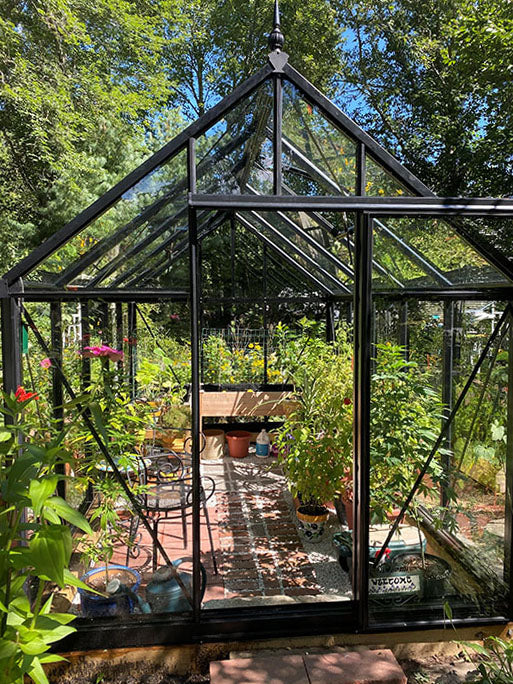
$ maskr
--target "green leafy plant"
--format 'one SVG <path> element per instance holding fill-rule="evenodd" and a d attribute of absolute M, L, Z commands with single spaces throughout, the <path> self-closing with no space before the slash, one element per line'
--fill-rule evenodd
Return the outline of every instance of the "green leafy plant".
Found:
<path fill-rule="evenodd" d="M 470 642 L 465 642 L 465 647 L 480 655 L 482 659 L 477 666 L 477 673 L 470 681 L 476 684 L 513 684 L 513 642 L 505 640 L 495 636 L 491 636 L 486 639 L 483 645 Z"/>
<path fill-rule="evenodd" d="M 385 522 L 394 509 L 402 505 L 429 455 L 440 431 L 443 408 L 443 404 L 416 363 L 405 359 L 403 350 L 400 346 L 385 344 L 377 346 L 376 371 L 372 378 L 371 399 L 371 509 L 374 522 Z M 414 518 L 417 514 L 417 503 L 443 481 L 443 470 L 437 455 L 432 461 L 408 512 Z M 446 450 L 440 449 L 438 454 L 446 454 Z"/>
<path fill-rule="evenodd" d="M 285 471 L 292 494 L 296 496 L 300 494 L 304 505 L 318 506 L 331 501 L 344 487 L 352 468 L 352 449 L 351 445 L 352 427 L 352 384 L 351 349 L 341 328 L 337 343 L 328 343 L 312 336 L 311 346 L 304 354 L 301 362 L 295 366 L 293 378 L 295 387 L 294 397 L 297 402 L 297 407 L 286 420 L 278 435 L 279 460 Z"/>
<path fill-rule="evenodd" d="M 73 542 L 70 525 L 88 534 L 93 533 L 87 520 L 56 493 L 58 483 L 64 479 L 60 469 L 73 458 L 64 446 L 65 430 L 59 431 L 53 436 L 25 416 L 25 407 L 37 400 L 36 395 L 19 388 L 16 394 L 3 395 L 4 407 L 2 411 L 8 420 L 0 433 L 0 675 L 1 682 L 21 684 L 27 674 L 37 684 L 48 684 L 42 664 L 63 660 L 59 656 L 47 653 L 50 646 L 75 630 L 68 624 L 74 619 L 74 615 L 52 612 L 52 589 L 56 586 L 62 589 L 68 586 L 85 587 L 69 570 Z M 66 431 L 77 420 L 75 403 L 65 406 L 65 419 Z M 32 593 L 27 587 L 35 587 Z"/>

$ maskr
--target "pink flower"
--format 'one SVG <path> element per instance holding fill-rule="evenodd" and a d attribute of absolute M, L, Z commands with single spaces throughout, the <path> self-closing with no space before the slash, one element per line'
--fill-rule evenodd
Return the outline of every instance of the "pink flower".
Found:
<path fill-rule="evenodd" d="M 344 397 L 343 404 L 346 405 L 350 405 L 352 403 L 350 398 L 346 397 L 345 399 Z"/>
<path fill-rule="evenodd" d="M 179 314 L 173 313 L 175 314 L 170 314 L 170 319 L 173 320 L 177 321 L 181 319 L 180 318 Z"/>
<path fill-rule="evenodd" d="M 112 348 L 107 345 L 84 347 L 83 355 L 87 358 L 100 357 L 108 358 L 112 361 L 123 361 L 124 357 L 124 352 L 121 350 L 116 350 Z"/>
<path fill-rule="evenodd" d="M 47 369 L 51 367 L 52 365 L 50 358 L 45 358 L 40 361 L 40 366 L 43 368 Z"/>

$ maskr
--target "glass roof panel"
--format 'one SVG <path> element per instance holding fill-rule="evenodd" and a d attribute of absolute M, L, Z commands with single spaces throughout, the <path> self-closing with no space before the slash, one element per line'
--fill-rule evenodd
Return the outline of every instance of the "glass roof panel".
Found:
<path fill-rule="evenodd" d="M 241 223 L 248 222 L 259 233 L 269 240 L 277 249 L 270 248 L 270 252 L 280 250 L 296 263 L 303 274 L 308 273 L 323 286 L 332 292 L 346 292 L 348 288 L 339 278 L 334 267 L 328 262 L 322 262 L 323 258 L 311 253 L 311 247 L 296 239 L 292 240 L 287 234 L 287 230 L 277 224 L 277 218 L 268 212 L 245 212 L 237 214 L 237 218 Z M 312 287 L 314 292 L 316 285 L 312 280 Z"/>
<path fill-rule="evenodd" d="M 187 182 L 186 177 L 186 151 L 182 151 L 172 159 L 149 174 L 130 190 L 113 206 L 41 263 L 30 275 L 30 280 L 48 283 L 63 287 L 69 284 L 76 286 L 87 286 L 104 269 L 110 272 L 109 264 L 113 261 L 112 272 L 116 270 L 116 265 L 122 262 L 125 254 L 130 252 L 138 244 L 169 229 L 174 231 L 175 222 L 172 217 L 186 205 Z"/>
<path fill-rule="evenodd" d="M 316 107 L 305 101 L 296 88 L 290 82 L 283 82 L 283 148 L 282 157 L 284 182 L 298 195 L 331 195 L 341 193 L 347 195 L 355 195 L 356 179 L 356 144 L 329 122 L 325 118 Z"/>
<path fill-rule="evenodd" d="M 437 281 L 430 272 L 426 271 L 423 257 L 419 253 L 405 245 L 401 241 L 396 239 L 394 232 L 389 227 L 389 221 L 384 222 L 375 218 L 373 232 L 374 239 L 373 254 L 374 258 L 381 268 L 374 267 L 372 272 L 373 286 L 377 289 L 399 289 L 403 287 L 433 287 L 437 285 Z"/>
<path fill-rule="evenodd" d="M 272 126 L 272 85 L 268 80 L 252 94 L 233 109 L 202 136 L 197 139 L 196 149 L 197 163 L 197 192 L 207 194 L 228 194 L 239 193 L 246 183 L 252 170 L 258 166 L 263 169 L 264 192 L 268 192 L 265 171 L 269 171 L 272 177 L 273 152 L 268 132 Z M 258 175 L 252 179 L 257 183 Z"/>
<path fill-rule="evenodd" d="M 417 217 L 409 218 L 386 219 L 386 223 L 390 230 L 407 245 L 421 254 L 437 270 L 454 285 L 470 285 L 499 283 L 505 283 L 506 279 L 501 273 L 487 262 L 477 251 L 458 235 L 456 230 L 450 219 L 442 219 Z M 471 223 L 466 219 L 458 218 L 456 225 L 460 224 L 464 228 Z"/>
<path fill-rule="evenodd" d="M 369 196 L 395 196 L 400 195 L 409 196 L 413 195 L 410 191 L 367 154 L 366 154 L 365 177 L 366 175 L 365 194 Z"/>

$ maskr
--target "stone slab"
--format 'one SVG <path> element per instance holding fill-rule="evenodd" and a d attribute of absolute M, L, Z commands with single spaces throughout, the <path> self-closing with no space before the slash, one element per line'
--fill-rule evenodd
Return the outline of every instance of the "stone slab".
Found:
<path fill-rule="evenodd" d="M 289 656 L 258 658 L 238 658 L 230 660 L 211 662 L 210 667 L 210 684 L 310 684 L 305 668 L 304 662 L 301 655 L 289 655 Z"/>
<path fill-rule="evenodd" d="M 407 679 L 402 669 L 395 658 L 391 650 L 379 650 L 349 651 L 345 653 L 335 653 L 304 655 L 303 658 L 308 676 L 311 684 L 366 684 L 407 684 Z"/>

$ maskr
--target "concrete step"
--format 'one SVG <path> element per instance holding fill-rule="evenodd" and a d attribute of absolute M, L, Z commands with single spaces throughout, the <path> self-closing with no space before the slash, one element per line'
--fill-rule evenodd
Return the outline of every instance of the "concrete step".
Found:
<path fill-rule="evenodd" d="M 240 658 L 211 662 L 210 667 L 210 684 L 407 684 L 407 679 L 391 650 L 383 649 L 311 654 Z"/>

